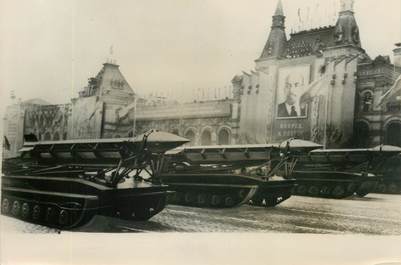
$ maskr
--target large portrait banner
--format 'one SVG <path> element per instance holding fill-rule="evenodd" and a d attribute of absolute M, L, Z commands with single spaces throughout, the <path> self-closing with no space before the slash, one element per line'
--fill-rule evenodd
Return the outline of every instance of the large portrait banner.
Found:
<path fill-rule="evenodd" d="M 310 78 L 310 65 L 297 65 L 299 66 L 284 67 L 279 69 L 276 96 L 276 107 L 273 136 L 274 140 L 285 140 L 289 138 L 310 139 L 310 120 L 308 116 L 310 107 L 305 99 L 307 96 L 307 92 L 309 88 Z"/>
<path fill-rule="evenodd" d="M 277 91 L 277 106 L 276 119 L 288 119 L 307 118 L 308 108 L 307 104 L 302 103 L 302 99 L 307 91 L 310 80 L 310 65 L 299 65 L 301 66 L 285 67 L 280 69 L 279 73 Z"/>

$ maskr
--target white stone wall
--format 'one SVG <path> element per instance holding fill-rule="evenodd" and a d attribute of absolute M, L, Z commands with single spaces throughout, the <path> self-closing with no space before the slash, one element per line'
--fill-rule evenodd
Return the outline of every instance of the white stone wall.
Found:
<path fill-rule="evenodd" d="M 163 104 L 151 106 L 142 105 L 138 105 L 137 108 L 136 119 L 139 120 L 169 119 L 184 118 L 197 118 L 220 117 L 231 117 L 231 105 L 232 101 L 228 100 L 223 100 L 221 101 L 212 101 L 192 103 L 174 104 Z"/>
<path fill-rule="evenodd" d="M 101 138 L 102 121 L 103 113 L 103 102 L 99 100 L 97 96 L 92 97 L 80 98 L 72 100 L 72 110 L 69 122 L 69 128 L 68 139 L 82 139 L 97 138 Z"/>

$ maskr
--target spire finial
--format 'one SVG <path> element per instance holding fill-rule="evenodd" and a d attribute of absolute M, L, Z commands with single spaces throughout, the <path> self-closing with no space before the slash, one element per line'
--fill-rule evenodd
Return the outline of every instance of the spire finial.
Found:
<path fill-rule="evenodd" d="M 109 49 L 109 58 L 107 60 L 108 63 L 112 64 L 116 64 L 116 60 L 114 58 L 114 48 L 112 44 Z"/>
<path fill-rule="evenodd" d="M 336 25 L 335 32 L 336 43 L 339 45 L 353 45 L 359 47 L 361 47 L 359 32 L 359 29 L 354 16 L 353 8 L 354 0 L 341 0 L 341 10 L 340 10 Z"/>
<path fill-rule="evenodd" d="M 355 0 L 341 0 L 341 12 L 346 11 L 353 11 L 354 1 Z"/>
<path fill-rule="evenodd" d="M 13 91 L 12 89 L 10 92 L 10 97 L 12 101 L 13 99 L 13 102 L 16 98 L 14 89 Z"/>
<path fill-rule="evenodd" d="M 275 13 L 274 16 L 284 16 L 282 1 L 280 0 L 278 0 Z"/>
<path fill-rule="evenodd" d="M 284 54 L 286 48 L 286 44 L 287 40 L 285 30 L 285 17 L 284 15 L 282 1 L 278 0 L 276 10 L 272 18 L 272 22 L 271 29 L 269 36 L 261 55 L 260 59 L 269 58 L 281 58 Z"/>

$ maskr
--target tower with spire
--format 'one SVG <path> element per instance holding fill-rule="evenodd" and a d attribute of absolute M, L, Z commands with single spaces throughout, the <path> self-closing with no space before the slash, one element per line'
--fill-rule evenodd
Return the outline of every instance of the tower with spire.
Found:
<path fill-rule="evenodd" d="M 295 137 L 312 140 L 333 147 L 339 147 L 346 143 L 352 137 L 356 91 L 356 79 L 359 60 L 367 56 L 361 46 L 358 26 L 355 19 L 353 8 L 354 0 L 341 0 L 341 8 L 335 25 L 303 30 L 291 33 L 287 39 L 282 0 L 278 0 L 272 19 L 272 23 L 268 38 L 260 57 L 255 62 L 255 71 L 245 72 L 239 76 L 235 76 L 232 82 L 235 91 L 240 103 L 240 114 L 239 135 L 245 135 L 247 139 L 256 139 L 252 142 L 259 142 L 263 139 L 276 142 Z M 293 111 L 282 107 L 291 105 L 297 110 Z M 265 124 L 263 129 L 253 124 Z M 292 95 L 297 99 L 290 102 Z"/>
<path fill-rule="evenodd" d="M 335 40 L 337 45 L 350 45 L 358 47 L 361 47 L 359 32 L 359 28 L 357 24 L 355 19 L 353 10 L 354 0 L 341 0 L 341 9 L 335 28 Z"/>
<path fill-rule="evenodd" d="M 285 17 L 284 15 L 282 2 L 283 1 L 279 0 L 277 4 L 275 12 L 272 18 L 272 24 L 270 33 L 267 41 L 260 57 L 259 60 L 267 59 L 271 58 L 274 59 L 281 58 L 284 54 L 286 49 L 286 45 L 287 39 L 285 29 Z"/>

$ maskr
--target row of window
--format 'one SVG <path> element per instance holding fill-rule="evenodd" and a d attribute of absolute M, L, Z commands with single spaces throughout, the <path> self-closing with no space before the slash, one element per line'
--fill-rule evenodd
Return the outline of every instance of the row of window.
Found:
<path fill-rule="evenodd" d="M 58 132 L 55 132 L 52 136 L 50 132 L 46 132 L 46 133 L 42 135 L 40 132 L 38 135 L 37 134 L 39 140 L 49 141 L 52 140 L 56 141 L 59 140 L 66 140 L 67 138 L 67 133 L 63 133 L 62 138 Z"/>
<path fill-rule="evenodd" d="M 391 122 L 386 126 L 385 131 L 384 140 L 384 144 L 388 145 L 399 146 L 401 147 L 401 122 Z M 356 137 L 354 138 L 356 142 L 354 144 L 358 147 L 365 147 L 369 146 L 370 142 L 370 130 L 368 124 L 365 122 L 358 122 L 355 124 L 355 128 L 354 132 Z"/>
<path fill-rule="evenodd" d="M 219 132 L 217 136 L 217 144 L 220 145 L 227 145 L 231 143 L 231 135 L 228 129 L 222 128 Z M 200 145 L 212 145 L 213 143 L 212 138 L 212 134 L 210 130 L 204 130 L 201 135 L 200 138 Z M 185 133 L 184 137 L 190 140 L 190 145 L 195 145 L 197 140 L 196 137 L 196 132 L 191 129 L 190 129 Z"/>
<path fill-rule="evenodd" d="M 373 111 L 374 101 L 373 93 L 369 91 L 366 92 L 361 95 L 361 99 L 362 99 L 359 105 L 359 107 L 360 111 L 365 112 L 369 112 Z M 386 108 L 386 112 L 390 113 L 394 113 L 401 112 L 401 102 L 397 103 L 391 103 L 387 104 Z"/>

